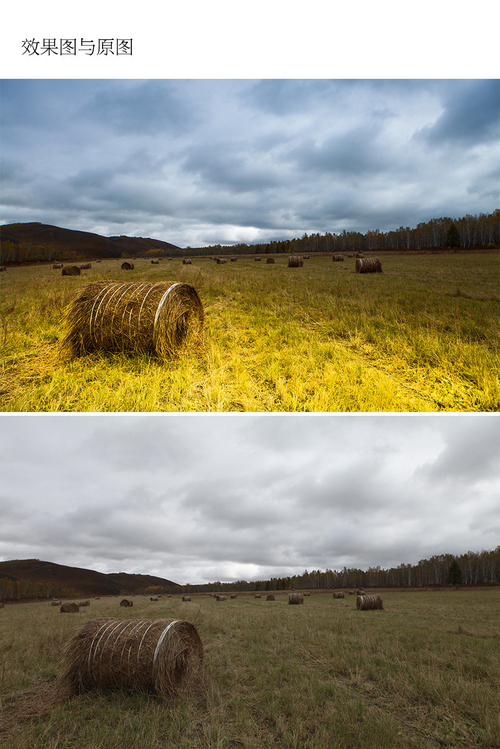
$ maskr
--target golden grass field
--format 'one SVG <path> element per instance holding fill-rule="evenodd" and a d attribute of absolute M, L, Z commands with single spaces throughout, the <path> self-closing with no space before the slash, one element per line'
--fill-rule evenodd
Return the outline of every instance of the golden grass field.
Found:
<path fill-rule="evenodd" d="M 277 257 L 274 265 L 245 256 L 221 266 L 207 258 L 193 258 L 191 266 L 178 259 L 153 265 L 146 259 L 136 260 L 134 271 L 121 270 L 120 259 L 94 263 L 78 277 L 63 277 L 48 264 L 8 268 L 1 276 L 0 329 L 3 411 L 320 411 L 496 411 L 499 407 L 499 251 L 476 251 L 451 253 L 379 253 L 384 273 L 355 274 L 355 259 L 332 263 L 331 256 L 312 257 L 300 268 L 288 268 L 287 256 Z M 143 354 L 98 352 L 68 361 L 60 356 L 60 343 L 64 334 L 63 313 L 67 304 L 91 281 L 181 281 L 195 287 L 205 309 L 205 327 L 199 344 L 166 363 Z"/>
<path fill-rule="evenodd" d="M 120 608 L 120 597 L 95 599 L 77 614 L 62 614 L 47 601 L 6 605 L 0 612 L 0 742 L 5 749 L 80 747 L 87 749 L 148 749 L 170 747 L 177 749 L 268 749 L 379 749 L 495 748 L 500 746 L 500 588 L 447 590 L 378 590 L 384 601 L 383 611 L 356 611 L 355 595 L 335 600 L 331 591 L 313 591 L 301 606 L 289 606 L 287 593 L 276 593 L 274 603 L 247 593 L 220 603 L 208 595 L 191 595 L 191 602 L 182 603 L 180 595 L 151 602 L 148 597 L 135 596 L 133 608 Z M 194 623 L 205 648 L 203 684 L 199 688 L 168 700 L 137 692 L 90 692 L 61 701 L 50 699 L 50 691 L 61 672 L 60 653 L 65 641 L 88 620 L 101 616 L 135 619 L 177 618 Z"/>

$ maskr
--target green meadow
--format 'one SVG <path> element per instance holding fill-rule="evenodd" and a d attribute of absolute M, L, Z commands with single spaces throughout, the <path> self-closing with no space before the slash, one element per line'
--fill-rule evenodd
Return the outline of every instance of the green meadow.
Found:
<path fill-rule="evenodd" d="M 191 602 L 182 602 L 179 595 L 153 602 L 147 597 L 135 596 L 133 608 L 121 609 L 119 597 L 96 599 L 76 614 L 62 614 L 47 601 L 6 605 L 0 612 L 0 742 L 5 749 L 80 747 L 88 749 L 148 749 L 170 747 L 178 749 L 353 749 L 435 749 L 442 747 L 471 749 L 500 747 L 500 589 L 380 590 L 384 610 L 357 611 L 355 595 L 336 600 L 330 591 L 312 591 L 302 606 L 288 606 L 288 593 L 275 593 L 275 602 L 246 593 L 220 603 L 208 595 L 193 595 Z M 86 620 L 100 616 L 134 619 L 183 618 L 195 624 L 205 648 L 203 683 L 195 689 L 167 700 L 143 693 L 94 691 L 59 701 L 47 697 L 61 672 L 60 654 L 63 645 Z"/>
<path fill-rule="evenodd" d="M 356 274 L 354 258 L 335 263 L 330 256 L 311 256 L 300 268 L 288 268 L 288 256 L 277 256 L 273 265 L 245 255 L 221 265 L 208 258 L 194 258 L 189 266 L 176 259 L 152 265 L 147 259 L 135 260 L 134 271 L 122 271 L 120 259 L 94 263 L 78 277 L 64 277 L 47 264 L 8 268 L 1 276 L 0 326 L 2 411 L 214 411 L 341 411 L 498 411 L 500 400 L 498 371 L 500 334 L 499 251 L 475 251 L 452 253 L 379 253 L 383 273 Z M 60 354 L 64 308 L 89 282 L 99 280 L 187 282 L 195 287 L 205 309 L 205 326 L 199 344 L 167 363 L 144 355 L 101 352 L 68 361 Z"/>

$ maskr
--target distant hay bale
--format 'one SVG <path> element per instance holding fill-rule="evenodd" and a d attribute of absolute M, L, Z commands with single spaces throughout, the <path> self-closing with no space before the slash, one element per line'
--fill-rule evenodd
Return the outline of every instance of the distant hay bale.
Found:
<path fill-rule="evenodd" d="M 152 259 L 151 262 L 151 264 L 159 264 L 159 259 Z"/>
<path fill-rule="evenodd" d="M 87 269 L 91 269 L 91 263 L 82 263 L 84 264 L 80 264 L 80 266 L 79 266 L 81 270 Z"/>
<path fill-rule="evenodd" d="M 356 608 L 359 610 L 383 610 L 383 601 L 380 595 L 361 595 L 357 597 L 356 604 Z"/>
<path fill-rule="evenodd" d="M 132 262 L 126 261 L 122 263 L 121 268 L 123 270 L 132 270 L 134 269 L 134 265 Z"/>
<path fill-rule="evenodd" d="M 63 268 L 63 263 L 56 262 L 52 264 L 52 269 L 59 269 Z"/>
<path fill-rule="evenodd" d="M 303 265 L 303 258 L 300 256 L 290 256 L 288 259 L 288 267 L 302 267 Z"/>
<path fill-rule="evenodd" d="M 90 606 L 90 600 L 85 600 L 83 601 L 79 601 L 78 605 L 81 607 Z"/>
<path fill-rule="evenodd" d="M 150 599 L 150 601 L 157 601 L 159 600 L 157 596 L 151 596 Z"/>
<path fill-rule="evenodd" d="M 62 603 L 61 600 L 52 600 L 50 605 L 53 606 L 61 606 Z"/>
<path fill-rule="evenodd" d="M 75 265 L 71 265 L 73 266 L 64 266 L 62 269 L 62 275 L 65 276 L 72 276 L 81 275 L 81 271 L 79 267 Z"/>
<path fill-rule="evenodd" d="M 256 256 L 254 259 L 254 261 L 261 261 L 262 258 L 260 256 Z"/>
<path fill-rule="evenodd" d="M 233 262 L 237 261 L 237 257 L 232 257 L 231 256 L 230 261 Z"/>
<path fill-rule="evenodd" d="M 255 593 L 254 598 L 259 599 L 261 598 L 261 594 L 256 594 Z"/>
<path fill-rule="evenodd" d="M 269 264 L 275 264 L 275 259 L 273 257 L 269 257 L 266 259 L 266 263 Z"/>
<path fill-rule="evenodd" d="M 169 619 L 149 620 L 123 620 L 108 618 L 99 618 L 87 622 L 66 645 L 63 652 L 64 670 L 59 683 L 60 693 L 67 695 L 81 694 L 93 689 L 126 690 L 154 693 L 161 697 L 167 698 L 198 684 L 203 664 L 203 646 L 195 626 L 189 622 Z"/>
<path fill-rule="evenodd" d="M 189 596 L 182 596 L 182 601 L 185 602 L 189 602 L 191 601 L 191 597 Z"/>
<path fill-rule="evenodd" d="M 303 259 L 306 260 L 306 259 L 310 259 L 310 256 L 308 255 L 303 255 Z"/>
<path fill-rule="evenodd" d="M 4 603 L 0 603 L 0 609 L 6 608 L 5 607 Z"/>
<path fill-rule="evenodd" d="M 333 592 L 333 598 L 336 599 L 341 599 L 345 598 L 345 595 L 343 591 L 337 591 Z"/>
<path fill-rule="evenodd" d="M 275 601 L 275 596 L 271 594 L 270 594 L 266 597 L 266 601 Z"/>
<path fill-rule="evenodd" d="M 344 261 L 344 256 L 341 254 L 337 254 L 332 256 L 332 260 L 335 262 Z"/>
<path fill-rule="evenodd" d="M 7 267 L 4 265 L 0 265 L 0 272 L 5 272 L 7 271 Z"/>
<path fill-rule="evenodd" d="M 356 591 L 356 592 L 358 596 L 366 595 L 364 589 L 360 588 Z"/>
<path fill-rule="evenodd" d="M 133 601 L 130 599 L 126 599 L 126 598 L 121 600 L 120 605 L 122 607 L 132 607 L 133 605 Z"/>
<path fill-rule="evenodd" d="M 62 342 L 62 350 L 73 357 L 96 351 L 122 352 L 131 351 L 157 356 L 162 359 L 167 359 L 195 341 L 202 329 L 204 316 L 203 306 L 194 287 L 181 283 L 118 282 L 118 281 L 90 283 L 68 306 L 65 312 L 66 332 Z"/>
<path fill-rule="evenodd" d="M 294 592 L 293 592 L 289 594 L 288 604 L 303 604 L 304 602 L 304 597 L 302 593 Z"/>
<path fill-rule="evenodd" d="M 348 258 L 352 258 L 354 257 L 354 253 L 348 253 Z"/>
<path fill-rule="evenodd" d="M 310 592 L 306 591 L 308 592 L 304 592 L 303 594 L 306 598 L 306 596 L 310 596 L 311 595 Z"/>
<path fill-rule="evenodd" d="M 360 251 L 358 251 L 355 256 L 357 258 L 364 258 L 364 254 Z"/>
<path fill-rule="evenodd" d="M 79 611 L 79 607 L 77 603 L 73 602 L 69 602 L 67 603 L 63 603 L 60 608 L 60 612 L 63 613 L 78 613 Z"/>
<path fill-rule="evenodd" d="M 350 590 L 349 593 L 349 595 L 355 595 L 355 591 L 354 590 Z"/>
<path fill-rule="evenodd" d="M 232 599 L 236 599 L 237 598 L 237 594 L 231 594 L 230 598 Z"/>
<path fill-rule="evenodd" d="M 188 258 L 183 258 L 183 264 L 192 264 L 192 260 Z"/>
<path fill-rule="evenodd" d="M 223 601 L 227 600 L 227 597 L 224 595 L 216 595 L 216 601 L 222 602 Z"/>
<path fill-rule="evenodd" d="M 376 258 L 358 258 L 356 261 L 356 273 L 363 273 L 382 272 L 382 267 L 381 262 L 379 258 L 375 257 Z"/>
<path fill-rule="evenodd" d="M 227 260 L 226 258 L 219 257 L 216 262 L 218 263 L 216 264 L 224 264 L 228 261 Z"/>

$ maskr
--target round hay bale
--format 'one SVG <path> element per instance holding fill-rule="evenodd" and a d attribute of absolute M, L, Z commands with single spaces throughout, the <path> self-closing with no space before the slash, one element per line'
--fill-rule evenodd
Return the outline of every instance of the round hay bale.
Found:
<path fill-rule="evenodd" d="M 73 602 L 69 602 L 67 603 L 63 603 L 60 608 L 60 612 L 63 613 L 78 613 L 79 611 L 79 607 L 77 603 Z"/>
<path fill-rule="evenodd" d="M 132 607 L 133 605 L 133 601 L 130 599 L 122 599 L 120 603 L 120 606 L 123 607 Z"/>
<path fill-rule="evenodd" d="M 333 592 L 333 598 L 336 599 L 341 599 L 345 598 L 345 595 L 343 591 L 337 591 Z"/>
<path fill-rule="evenodd" d="M 364 589 L 360 588 L 355 593 L 359 596 L 365 595 L 365 593 Z"/>
<path fill-rule="evenodd" d="M 259 256 L 258 256 L 254 258 L 254 261 L 261 261 L 262 258 Z"/>
<path fill-rule="evenodd" d="M 183 260 L 183 264 L 192 264 L 192 260 L 188 258 L 184 258 Z"/>
<path fill-rule="evenodd" d="M 266 597 L 266 601 L 275 601 L 275 596 L 271 594 L 270 594 Z"/>
<path fill-rule="evenodd" d="M 91 269 L 91 263 L 83 263 L 85 264 L 80 264 L 80 266 L 79 266 L 81 270 L 87 269 Z"/>
<path fill-rule="evenodd" d="M 288 267 L 302 267 L 303 265 L 303 258 L 300 256 L 290 256 L 288 259 Z"/>
<path fill-rule="evenodd" d="M 4 603 L 0 603 L 0 609 L 4 609 L 5 607 Z"/>
<path fill-rule="evenodd" d="M 200 676 L 203 663 L 203 646 L 195 626 L 189 622 L 169 619 L 149 620 L 123 620 L 108 618 L 99 618 L 87 622 L 66 645 L 63 653 L 65 668 L 60 680 L 60 692 L 72 695 L 86 692 L 93 689 L 126 690 L 154 693 L 164 698 L 169 697 L 194 685 Z"/>
<path fill-rule="evenodd" d="M 0 272 L 5 272 L 7 271 L 7 267 L 4 265 L 0 265 Z"/>
<path fill-rule="evenodd" d="M 151 264 L 159 264 L 159 259 L 152 259 L 151 262 Z"/>
<path fill-rule="evenodd" d="M 358 251 L 355 256 L 357 258 L 364 258 L 364 254 L 360 251 Z"/>
<path fill-rule="evenodd" d="M 81 607 L 90 606 L 90 600 L 87 600 L 83 601 L 79 601 L 78 605 Z"/>
<path fill-rule="evenodd" d="M 266 263 L 269 264 L 275 264 L 275 259 L 273 257 L 269 257 L 266 259 Z"/>
<path fill-rule="evenodd" d="M 231 256 L 230 261 L 233 262 L 237 261 L 237 257 L 232 257 Z"/>
<path fill-rule="evenodd" d="M 194 287 L 187 284 L 160 282 L 156 283 L 136 282 L 124 283 L 114 281 L 92 283 L 86 286 L 80 294 L 67 308 L 65 314 L 66 332 L 62 342 L 62 349 L 73 357 L 99 350 L 113 352 L 133 351 L 157 356 L 162 359 L 169 358 L 194 341 L 199 335 L 203 326 L 204 313 L 202 304 Z"/>
<path fill-rule="evenodd" d="M 61 606 L 62 603 L 61 600 L 52 600 L 50 605 L 53 606 Z"/>
<path fill-rule="evenodd" d="M 150 601 L 154 601 L 155 602 L 159 600 L 157 596 L 151 596 L 150 599 Z"/>
<path fill-rule="evenodd" d="M 293 592 L 289 594 L 288 604 L 303 604 L 304 602 L 304 597 L 302 593 L 297 592 Z"/>
<path fill-rule="evenodd" d="M 126 261 L 122 263 L 121 268 L 123 270 L 132 270 L 134 269 L 134 265 L 132 262 Z"/>
<path fill-rule="evenodd" d="M 219 257 L 216 262 L 218 263 L 216 264 L 225 264 L 227 262 L 226 258 L 223 258 Z"/>
<path fill-rule="evenodd" d="M 375 257 L 376 258 L 357 258 L 356 263 L 356 273 L 363 273 L 382 272 L 382 267 L 381 262 L 379 258 Z"/>
<path fill-rule="evenodd" d="M 227 600 L 227 597 L 224 595 L 216 595 L 216 601 L 222 602 L 223 601 Z"/>
<path fill-rule="evenodd" d="M 237 598 L 237 594 L 231 594 L 230 597 L 231 599 L 235 599 Z"/>
<path fill-rule="evenodd" d="M 63 263 L 62 263 L 57 262 L 52 265 L 52 269 L 59 269 L 63 268 Z"/>
<path fill-rule="evenodd" d="M 344 256 L 341 254 L 335 254 L 337 255 L 333 255 L 332 258 L 333 262 L 345 261 L 344 260 Z"/>
<path fill-rule="evenodd" d="M 355 591 L 354 590 L 350 590 L 349 593 L 349 595 L 355 595 Z"/>
<path fill-rule="evenodd" d="M 306 596 L 310 596 L 311 595 L 310 592 L 304 592 L 303 594 L 306 598 Z"/>
<path fill-rule="evenodd" d="M 71 265 L 73 266 L 64 266 L 62 269 L 62 275 L 65 276 L 72 276 L 81 275 L 81 271 L 79 267 L 75 265 Z"/>
<path fill-rule="evenodd" d="M 261 594 L 256 594 L 255 593 L 254 598 L 259 599 L 261 598 Z"/>
<path fill-rule="evenodd" d="M 191 601 L 191 597 L 189 596 L 182 596 L 182 601 L 185 602 L 189 602 Z"/>
<path fill-rule="evenodd" d="M 380 595 L 363 595 L 357 597 L 356 604 L 356 608 L 359 610 L 383 610 L 383 601 Z"/>

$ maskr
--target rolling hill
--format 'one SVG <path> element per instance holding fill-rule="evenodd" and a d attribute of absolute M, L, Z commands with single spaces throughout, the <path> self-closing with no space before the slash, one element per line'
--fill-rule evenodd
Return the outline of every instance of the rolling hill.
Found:
<path fill-rule="evenodd" d="M 97 596 L 142 593 L 152 585 L 166 591 L 182 590 L 180 585 L 167 579 L 141 574 L 130 574 L 123 572 L 106 574 L 82 568 L 72 567 L 34 559 L 27 560 L 15 560 L 0 562 L 0 597 L 8 598 L 6 591 L 13 592 L 15 598 L 28 598 L 58 596 Z"/>
<path fill-rule="evenodd" d="M 37 259 L 43 258 L 48 260 L 63 259 L 73 256 L 83 259 L 93 260 L 111 258 L 120 258 L 124 253 L 128 256 L 139 256 L 150 250 L 157 250 L 160 255 L 175 255 L 182 252 L 181 248 L 167 242 L 151 238 L 120 236 L 105 237 L 94 233 L 67 229 L 35 222 L 7 224 L 0 227 L 0 238 L 2 245 L 2 253 L 7 262 L 13 262 L 21 260 L 30 260 L 30 255 Z"/>

